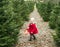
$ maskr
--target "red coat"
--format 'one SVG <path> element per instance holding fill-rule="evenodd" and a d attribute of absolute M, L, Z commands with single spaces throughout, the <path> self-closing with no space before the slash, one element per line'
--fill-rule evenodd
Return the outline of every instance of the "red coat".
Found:
<path fill-rule="evenodd" d="M 36 25 L 34 23 L 30 23 L 29 26 L 29 28 L 27 29 L 30 34 L 37 34 L 38 32 Z"/>

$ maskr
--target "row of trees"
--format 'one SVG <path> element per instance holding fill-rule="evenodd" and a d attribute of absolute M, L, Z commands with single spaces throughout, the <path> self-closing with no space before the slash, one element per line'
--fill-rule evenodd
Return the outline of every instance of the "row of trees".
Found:
<path fill-rule="evenodd" d="M 13 47 L 13 46 L 17 41 L 17 37 L 20 29 L 24 22 L 24 21 L 28 21 L 29 17 L 28 19 L 29 15 L 28 17 L 29 13 L 31 13 L 32 12 L 34 7 L 33 8 L 34 4 L 35 3 L 30 2 L 26 3 L 26 2 L 23 1 L 25 0 L 0 0 L 0 47 Z"/>
<path fill-rule="evenodd" d="M 37 5 L 38 11 L 42 17 L 43 17 L 44 21 L 49 21 L 49 25 L 51 29 L 55 29 L 56 31 L 56 35 L 53 35 L 53 37 L 58 47 L 60 47 L 60 3 L 56 4 L 54 4 L 50 1 L 46 3 L 39 2 L 38 4 L 37 2 Z"/>

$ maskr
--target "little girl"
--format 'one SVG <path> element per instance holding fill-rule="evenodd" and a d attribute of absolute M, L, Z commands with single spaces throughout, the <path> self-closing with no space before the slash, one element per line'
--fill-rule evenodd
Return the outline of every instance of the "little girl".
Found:
<path fill-rule="evenodd" d="M 36 25 L 34 22 L 34 18 L 31 18 L 30 21 L 30 23 L 27 29 L 28 33 L 29 31 L 30 37 L 29 41 L 30 41 L 32 40 L 32 36 L 35 41 L 36 39 L 36 38 L 34 34 L 37 34 L 38 32 Z"/>

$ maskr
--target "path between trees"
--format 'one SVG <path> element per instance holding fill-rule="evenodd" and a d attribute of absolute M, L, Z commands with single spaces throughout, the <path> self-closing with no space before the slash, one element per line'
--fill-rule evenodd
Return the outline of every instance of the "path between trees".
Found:
<path fill-rule="evenodd" d="M 48 22 L 44 22 L 42 18 L 39 14 L 37 10 L 36 6 L 34 6 L 34 10 L 33 11 L 29 16 L 29 18 L 34 17 L 35 19 L 35 21 L 37 25 L 39 33 L 36 35 L 35 35 L 37 39 L 38 40 L 33 41 L 29 42 L 31 41 L 28 41 L 29 37 L 29 34 L 27 35 L 24 34 L 24 30 L 26 29 L 28 24 L 29 24 L 29 22 L 25 22 L 23 26 L 22 25 L 22 29 L 20 29 L 20 32 L 18 38 L 18 43 L 16 47 L 55 47 L 54 40 L 53 39 L 53 35 L 52 37 L 51 32 L 53 32 L 53 30 L 49 28 L 49 23 Z"/>

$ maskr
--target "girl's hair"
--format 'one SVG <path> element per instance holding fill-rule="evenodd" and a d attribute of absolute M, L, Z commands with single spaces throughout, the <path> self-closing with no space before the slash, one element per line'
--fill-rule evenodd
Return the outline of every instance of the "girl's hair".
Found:
<path fill-rule="evenodd" d="M 31 21 L 34 23 L 36 23 L 35 18 L 30 18 L 30 22 Z"/>
<path fill-rule="evenodd" d="M 34 21 L 34 18 L 30 18 L 31 21 Z"/>

